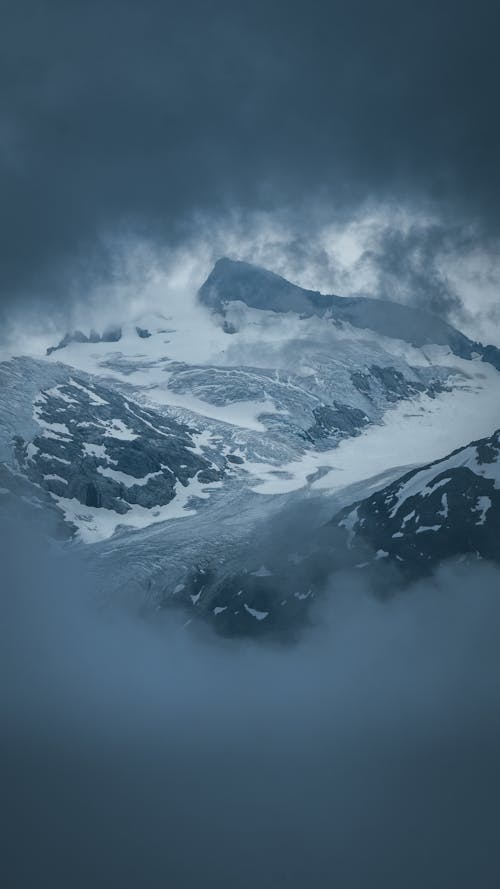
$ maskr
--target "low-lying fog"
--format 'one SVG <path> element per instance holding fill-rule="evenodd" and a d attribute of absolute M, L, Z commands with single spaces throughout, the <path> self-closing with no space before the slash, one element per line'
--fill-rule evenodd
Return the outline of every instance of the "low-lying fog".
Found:
<path fill-rule="evenodd" d="M 4 885 L 10 887 L 201 887 L 340 887 L 492 889 L 500 884 L 500 856 L 497 825 L 500 814 L 500 721 L 498 683 L 500 660 L 499 570 L 489 566 L 444 568 L 438 577 L 386 603 L 376 602 L 360 585 L 360 580 L 346 574 L 341 590 L 324 602 L 322 619 L 293 646 L 226 641 L 204 633 L 189 633 L 171 615 L 144 616 L 96 604 L 85 567 L 69 555 L 63 559 L 24 527 L 2 528 L 4 589 L 1 646 Z"/>

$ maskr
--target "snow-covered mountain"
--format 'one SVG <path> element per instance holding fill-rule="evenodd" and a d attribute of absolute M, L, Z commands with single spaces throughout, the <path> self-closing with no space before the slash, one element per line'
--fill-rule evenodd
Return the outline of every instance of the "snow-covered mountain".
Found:
<path fill-rule="evenodd" d="M 204 436 L 193 428 L 131 402 L 117 392 L 80 373 L 72 374 L 69 368 L 58 366 L 55 380 L 36 391 L 30 405 L 34 427 L 24 438 L 19 429 L 11 438 L 12 457 L 11 470 L 23 475 L 37 490 L 48 493 L 83 542 L 89 543 L 112 535 L 117 527 L 139 528 L 183 514 L 182 510 L 190 499 L 207 497 L 205 486 L 219 482 L 232 467 L 228 457 L 208 448 L 205 456 L 199 445 Z M 12 372 L 38 375 L 38 364 L 21 359 L 1 368 L 4 385 L 8 385 Z"/>
<path fill-rule="evenodd" d="M 368 544 L 376 554 L 375 558 L 399 563 L 400 570 L 412 577 L 427 573 L 439 562 L 450 557 L 465 556 L 500 561 L 500 429 L 491 436 L 475 441 L 443 458 L 411 472 L 367 498 L 345 509 L 334 521 L 337 526 L 345 529 L 349 548 L 360 542 Z"/>
<path fill-rule="evenodd" d="M 178 603 L 192 614 L 203 614 L 226 632 L 263 631 L 300 624 L 315 590 L 306 580 L 320 561 L 322 576 L 340 561 L 330 542 L 318 551 L 315 536 L 330 517 L 354 502 L 367 529 L 342 514 L 336 524 L 350 522 L 349 533 L 395 562 L 427 559 L 427 538 L 434 540 L 436 559 L 473 550 L 462 542 L 471 522 L 485 541 L 476 551 L 493 558 L 486 542 L 496 501 L 486 475 L 478 480 L 476 501 L 440 486 L 419 505 L 406 504 L 420 518 L 396 529 L 400 508 L 392 516 L 391 485 L 415 467 L 428 466 L 473 439 L 488 439 L 500 424 L 499 350 L 473 342 L 443 321 L 415 310 L 383 301 L 326 296 L 303 289 L 264 269 L 220 259 L 197 295 L 176 314 L 148 314 L 104 329 L 72 332 L 39 354 L 13 358 L 0 364 L 0 509 L 9 514 L 15 508 L 48 522 L 89 556 L 101 589 L 158 605 Z M 307 526 L 284 546 L 276 543 L 291 514 L 307 516 Z M 352 560 L 342 524 L 335 529 L 342 562 Z M 423 508 L 444 510 L 443 495 L 448 497 L 449 518 L 440 522 Z M 491 500 L 483 522 L 472 522 L 478 502 L 484 505 Z M 371 523 L 372 502 L 379 510 L 377 522 Z"/>
<path fill-rule="evenodd" d="M 469 359 L 476 353 L 500 370 L 500 350 L 495 347 L 485 347 L 480 343 L 472 341 L 443 320 L 424 311 L 392 302 L 359 297 L 349 298 L 323 294 L 298 287 L 276 274 L 247 263 L 223 258 L 217 262 L 212 272 L 200 290 L 200 300 L 224 316 L 232 302 L 240 301 L 251 307 L 281 313 L 293 311 L 305 317 L 316 315 L 322 317 L 329 316 L 338 323 L 347 323 L 358 328 L 368 329 L 380 335 L 401 340 L 418 347 L 433 344 L 446 346 L 457 356 Z"/>
<path fill-rule="evenodd" d="M 353 571 L 375 594 L 388 596 L 411 582 L 429 574 L 445 560 L 475 561 L 480 558 L 500 563 L 500 430 L 492 436 L 474 442 L 442 459 L 407 473 L 360 500 L 346 506 L 321 527 L 310 525 L 311 504 L 304 508 L 304 526 L 287 524 L 286 514 L 276 517 L 284 522 L 284 532 L 276 534 L 276 547 L 266 547 L 264 541 L 253 540 L 250 545 L 236 547 L 236 552 L 218 560 L 205 559 L 189 573 L 186 584 L 176 595 L 187 611 L 210 620 L 218 630 L 228 633 L 294 635 L 314 614 L 315 602 L 326 592 L 344 587 L 346 570 Z M 342 496 L 348 499 L 355 491 L 346 489 Z"/>

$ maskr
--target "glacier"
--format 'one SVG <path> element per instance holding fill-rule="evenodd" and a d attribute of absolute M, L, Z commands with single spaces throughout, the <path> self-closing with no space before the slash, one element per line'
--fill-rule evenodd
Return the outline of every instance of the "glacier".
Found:
<path fill-rule="evenodd" d="M 321 584 L 308 584 L 305 570 L 296 589 L 283 565 L 305 563 L 311 571 L 311 557 L 303 553 L 332 517 L 358 503 L 371 503 L 400 478 L 476 440 L 489 438 L 500 425 L 499 350 L 472 341 L 445 322 L 414 309 L 378 300 L 323 295 L 307 291 L 264 269 L 222 258 L 181 317 L 151 313 L 118 322 L 105 331 L 73 332 L 36 354 L 17 355 L 0 363 L 0 510 L 7 515 L 18 512 L 45 526 L 63 545 L 79 548 L 92 566 L 102 596 L 128 596 L 142 607 L 182 607 L 192 617 L 207 617 L 225 632 L 262 632 L 302 622 Z M 288 549 L 278 565 L 268 565 L 266 544 L 292 513 L 296 518 Z M 391 527 L 391 534 L 372 535 L 373 553 L 366 563 L 396 561 L 395 546 L 403 529 Z M 490 491 L 482 488 L 470 508 L 479 512 L 478 533 L 489 534 Z M 421 522 L 418 538 L 443 537 L 436 515 Z"/>

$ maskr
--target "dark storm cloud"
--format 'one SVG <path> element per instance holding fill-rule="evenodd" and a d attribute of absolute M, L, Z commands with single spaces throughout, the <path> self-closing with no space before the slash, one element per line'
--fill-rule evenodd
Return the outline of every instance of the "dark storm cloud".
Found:
<path fill-rule="evenodd" d="M 1 270 L 0 287 L 4 300 L 24 295 L 65 299 L 114 274 L 106 238 L 123 235 L 144 236 L 166 243 L 186 236 L 198 211 L 215 217 L 229 209 L 279 208 L 303 214 L 303 227 L 314 235 L 308 208 L 328 214 L 351 213 L 363 200 L 436 201 L 444 217 L 470 219 L 488 229 L 498 226 L 499 165 L 497 9 L 494 3 L 418 2 L 335 2 L 331 3 L 255 2 L 251 4 L 184 2 L 33 2 L 21 0 L 3 12 L 1 35 Z"/>

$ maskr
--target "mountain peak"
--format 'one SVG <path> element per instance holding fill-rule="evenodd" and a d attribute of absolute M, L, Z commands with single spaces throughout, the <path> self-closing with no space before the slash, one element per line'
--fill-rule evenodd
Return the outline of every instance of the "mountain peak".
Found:
<path fill-rule="evenodd" d="M 256 265 L 246 262 L 223 257 L 217 261 L 211 273 L 200 289 L 199 296 L 202 302 L 217 312 L 223 312 L 226 304 L 233 301 L 241 301 L 254 308 L 279 312 L 296 311 L 294 312 L 311 314 L 311 302 L 320 298 L 324 300 L 323 312 L 329 305 L 330 297 L 322 297 L 317 292 L 306 290 L 288 281 L 280 275 Z"/>
<path fill-rule="evenodd" d="M 492 346 L 485 346 L 471 340 L 443 319 L 420 309 L 385 300 L 363 297 L 343 297 L 335 295 L 324 295 L 316 291 L 305 289 L 288 281 L 279 274 L 249 263 L 224 257 L 217 261 L 212 271 L 198 292 L 200 301 L 216 312 L 224 315 L 227 307 L 231 302 L 241 301 L 251 308 L 279 313 L 294 312 L 306 317 L 323 316 L 328 312 L 336 320 L 356 327 L 370 330 L 379 335 L 404 341 L 418 348 L 427 345 L 445 345 L 456 355 L 469 360 L 477 355 L 500 370 L 500 350 Z"/>

